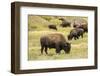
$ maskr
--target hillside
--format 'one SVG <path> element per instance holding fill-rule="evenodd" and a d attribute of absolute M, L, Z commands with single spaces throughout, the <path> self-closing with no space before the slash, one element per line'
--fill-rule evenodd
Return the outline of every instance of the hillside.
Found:
<path fill-rule="evenodd" d="M 61 20 L 59 20 L 59 18 L 63 18 L 67 20 L 65 21 L 71 22 L 71 26 L 73 26 L 74 21 L 76 21 L 81 22 L 79 21 L 83 22 L 81 21 L 87 21 L 87 18 L 85 17 L 79 17 L 73 16 L 69 16 L 63 17 L 65 16 L 61 17 L 63 16 L 44 16 L 40 15 L 42 16 L 30 15 L 28 17 L 28 26 L 30 28 L 28 28 L 30 32 L 30 30 L 33 31 L 37 30 L 35 31 L 43 30 L 47 29 L 49 24 L 53 24 L 57 26 L 59 26 L 61 24 Z"/>

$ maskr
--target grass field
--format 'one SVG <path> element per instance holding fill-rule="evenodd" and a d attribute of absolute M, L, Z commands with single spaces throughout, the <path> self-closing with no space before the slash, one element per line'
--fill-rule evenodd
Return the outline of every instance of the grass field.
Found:
<path fill-rule="evenodd" d="M 68 35 L 71 29 L 74 29 L 71 27 L 63 28 L 59 26 L 57 26 L 58 30 L 56 31 L 48 28 L 47 26 L 50 22 L 50 21 L 45 20 L 45 19 L 38 16 L 30 16 L 29 19 L 29 23 L 28 27 L 29 25 L 28 40 L 28 48 L 29 46 L 28 51 L 28 60 L 49 60 L 64 59 L 72 59 L 87 58 L 88 56 L 88 47 L 87 43 L 88 37 L 87 33 L 85 33 L 83 38 L 79 38 L 78 40 L 73 40 L 69 41 L 71 44 L 71 50 L 70 54 L 65 54 L 63 50 L 62 50 L 60 55 L 58 55 L 55 53 L 55 49 L 48 49 L 48 55 L 45 54 L 45 52 L 42 56 L 41 53 L 41 52 L 40 48 L 41 50 L 40 41 L 40 37 L 46 34 L 53 33 L 60 33 L 64 35 L 67 41 L 68 41 L 67 39 L 67 35 Z M 58 20 L 54 19 L 54 23 L 56 23 L 56 21 L 58 25 L 60 22 L 58 23 Z M 39 20 L 37 19 L 42 20 L 42 23 L 41 22 L 40 20 L 40 22 L 36 22 Z M 46 23 L 47 25 L 45 25 Z M 35 21 L 32 21 L 33 20 Z"/>

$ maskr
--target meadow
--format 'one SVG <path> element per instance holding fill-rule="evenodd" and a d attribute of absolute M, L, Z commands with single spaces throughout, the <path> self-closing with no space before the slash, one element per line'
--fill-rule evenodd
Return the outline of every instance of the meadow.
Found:
<path fill-rule="evenodd" d="M 62 21 L 58 20 L 58 17 L 48 16 L 39 16 L 29 15 L 28 18 L 28 60 L 50 60 L 65 59 L 74 59 L 87 58 L 88 56 L 88 33 L 84 33 L 84 35 L 82 39 L 81 36 L 78 40 L 74 40 L 74 39 L 70 41 L 67 40 L 67 36 L 69 33 L 72 28 L 73 30 L 73 27 L 68 27 L 64 28 L 59 26 L 59 25 L 61 22 Z M 59 33 L 63 34 L 66 39 L 66 41 L 70 42 L 71 44 L 71 50 L 69 54 L 65 54 L 63 50 L 62 50 L 60 55 L 58 55 L 55 53 L 55 49 L 48 49 L 48 55 L 45 54 L 45 52 L 42 56 L 41 53 L 41 52 L 40 48 L 41 50 L 40 41 L 40 37 L 46 34 L 50 34 L 48 33 Z M 49 29 L 48 26 L 50 23 L 55 24 L 58 29 L 57 31 L 52 29 Z M 69 19 L 71 21 L 75 18 L 77 17 L 66 17 L 66 19 Z M 85 19 L 87 18 L 82 17 Z M 80 18 L 79 16 L 78 18 Z"/>

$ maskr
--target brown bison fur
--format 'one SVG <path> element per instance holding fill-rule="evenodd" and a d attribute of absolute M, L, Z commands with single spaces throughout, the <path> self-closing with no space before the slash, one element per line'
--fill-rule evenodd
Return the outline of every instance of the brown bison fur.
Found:
<path fill-rule="evenodd" d="M 56 25 L 48 25 L 49 29 L 52 29 L 57 30 L 57 29 Z"/>
<path fill-rule="evenodd" d="M 81 20 L 80 22 L 76 20 L 76 22 L 74 22 L 73 27 L 76 28 L 81 28 L 85 31 L 83 32 L 88 32 L 88 25 L 87 21 Z M 83 22 L 82 23 L 82 21 L 83 21 Z"/>
<path fill-rule="evenodd" d="M 43 36 L 40 38 L 41 50 L 41 54 L 43 54 L 43 50 L 45 49 L 45 53 L 48 54 L 47 49 L 50 48 L 55 48 L 56 49 L 56 53 L 59 54 L 60 54 L 61 50 L 64 50 L 66 52 L 64 53 L 69 53 L 71 48 L 71 47 L 70 43 L 66 42 L 66 40 L 62 34 L 58 33 L 54 33 L 50 34 Z"/>
<path fill-rule="evenodd" d="M 70 27 L 71 25 L 72 24 L 63 18 L 58 19 L 62 21 L 62 24 L 61 22 L 60 26 L 65 27 Z"/>
<path fill-rule="evenodd" d="M 72 40 L 74 37 L 75 41 L 77 39 L 79 39 L 80 35 L 83 39 L 84 30 L 80 28 L 76 28 L 71 30 L 69 35 L 68 36 L 68 40 Z"/>

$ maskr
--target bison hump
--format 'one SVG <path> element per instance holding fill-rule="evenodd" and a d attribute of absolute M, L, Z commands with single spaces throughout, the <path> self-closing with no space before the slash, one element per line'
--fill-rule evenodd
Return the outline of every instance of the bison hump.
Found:
<path fill-rule="evenodd" d="M 53 33 L 55 34 L 50 34 L 48 35 L 50 40 L 57 42 L 59 41 L 63 42 L 67 41 L 66 40 L 62 34 L 58 33 Z"/>
<path fill-rule="evenodd" d="M 66 40 L 62 34 L 58 33 L 54 33 L 46 35 L 43 37 L 41 37 L 51 42 L 56 42 L 54 43 L 62 42 L 66 42 Z"/>

